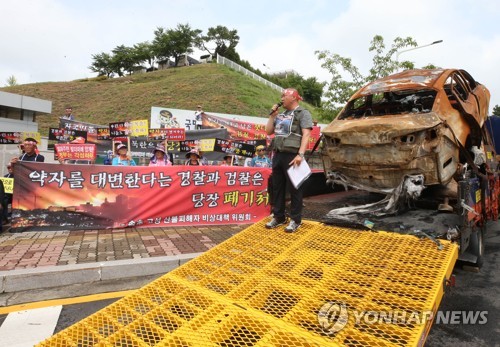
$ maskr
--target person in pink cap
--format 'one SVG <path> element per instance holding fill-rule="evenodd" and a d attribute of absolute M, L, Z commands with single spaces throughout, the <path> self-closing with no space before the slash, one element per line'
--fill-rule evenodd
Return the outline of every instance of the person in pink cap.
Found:
<path fill-rule="evenodd" d="M 201 158 L 198 150 L 195 149 L 191 149 L 186 155 L 187 161 L 186 159 L 185 165 L 191 165 L 198 166 L 202 165 L 202 163 L 200 159 Z"/>
<path fill-rule="evenodd" d="M 273 152 L 272 166 L 273 216 L 272 220 L 266 224 L 266 228 L 271 229 L 275 228 L 286 223 L 285 204 L 286 186 L 288 181 L 290 188 L 291 203 L 290 214 L 291 221 L 285 228 L 285 232 L 293 233 L 299 228 L 302 222 L 303 194 L 303 185 L 297 189 L 291 184 L 287 171 L 292 165 L 297 166 L 305 159 L 305 154 L 309 141 L 310 135 L 313 125 L 312 117 L 309 111 L 300 106 L 299 103 L 302 99 L 297 90 L 292 88 L 288 88 L 283 91 L 281 98 L 282 105 L 285 111 L 279 114 L 279 104 L 274 105 L 272 111 L 266 124 L 266 133 L 269 135 L 275 135 L 271 145 Z"/>
<path fill-rule="evenodd" d="M 172 166 L 172 164 L 167 155 L 167 151 L 166 151 L 164 146 L 160 145 L 159 145 L 155 147 L 153 156 L 151 157 L 150 161 L 149 166 Z"/>
<path fill-rule="evenodd" d="M 112 165 L 115 166 L 136 166 L 136 164 L 134 160 L 128 153 L 128 147 L 124 144 L 119 144 L 116 148 L 118 155 L 112 159 Z"/>

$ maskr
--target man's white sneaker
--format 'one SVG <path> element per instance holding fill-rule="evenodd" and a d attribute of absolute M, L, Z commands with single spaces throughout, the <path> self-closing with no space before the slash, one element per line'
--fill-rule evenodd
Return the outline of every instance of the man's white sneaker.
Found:
<path fill-rule="evenodd" d="M 296 231 L 301 225 L 303 223 L 297 223 L 293 220 L 291 220 L 287 227 L 284 228 L 285 232 L 292 233 Z"/>
<path fill-rule="evenodd" d="M 284 225 L 286 223 L 286 219 L 284 219 L 281 221 L 280 221 L 275 218 L 271 218 L 273 219 L 269 222 L 265 224 L 265 227 L 269 229 L 273 229 L 281 225 Z"/>

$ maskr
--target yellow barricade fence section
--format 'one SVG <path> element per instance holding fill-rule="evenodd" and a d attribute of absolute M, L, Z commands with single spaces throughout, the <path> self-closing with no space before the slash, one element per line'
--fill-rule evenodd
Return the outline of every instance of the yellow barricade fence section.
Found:
<path fill-rule="evenodd" d="M 436 312 L 444 292 L 445 282 L 450 276 L 458 255 L 458 245 L 442 240 L 442 250 L 432 240 L 394 233 L 362 231 L 326 225 L 306 220 L 296 233 L 288 234 L 281 228 L 267 230 L 263 221 L 249 227 L 221 244 L 140 289 L 40 343 L 42 347 L 98 346 L 102 347 L 119 346 L 263 346 L 422 346 L 432 324 L 432 313 Z"/>

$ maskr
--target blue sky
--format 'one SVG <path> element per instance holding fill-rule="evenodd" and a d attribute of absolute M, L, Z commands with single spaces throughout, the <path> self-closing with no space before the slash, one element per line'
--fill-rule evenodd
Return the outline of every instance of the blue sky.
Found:
<path fill-rule="evenodd" d="M 50 81 L 65 81 L 95 76 L 88 68 L 92 60 L 90 55 L 102 52 L 109 52 L 118 45 L 129 45 L 153 39 L 156 27 L 174 28 L 180 23 L 187 23 L 193 28 L 205 31 L 210 27 L 221 25 L 238 31 L 240 42 L 237 47 L 240 57 L 263 71 L 296 70 L 305 78 L 315 76 L 321 81 L 329 81 L 331 77 L 314 55 L 315 50 L 327 50 L 353 59 L 353 63 L 366 75 L 371 65 L 372 54 L 367 49 L 374 35 L 382 35 L 388 47 L 394 38 L 412 36 L 421 46 L 440 39 L 443 43 L 400 54 L 400 59 L 410 60 L 421 66 L 432 63 L 438 66 L 464 69 L 491 91 L 490 109 L 500 103 L 500 74 L 497 70 L 500 62 L 500 2 L 493 0 L 423 0 L 419 1 L 393 0 L 376 1 L 368 0 L 335 1 L 321 0 L 286 1 L 253 1 L 157 0 L 153 1 L 105 0 L 0 0 L 0 40 L 2 47 L 0 58 L 0 85 L 4 86 L 8 77 L 14 75 L 20 84 Z"/>

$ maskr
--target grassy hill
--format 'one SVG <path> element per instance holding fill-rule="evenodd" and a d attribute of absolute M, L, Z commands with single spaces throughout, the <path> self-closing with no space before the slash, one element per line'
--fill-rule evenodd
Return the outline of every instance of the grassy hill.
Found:
<path fill-rule="evenodd" d="M 0 88 L 2 91 L 40 98 L 52 101 L 52 114 L 37 117 L 41 136 L 47 136 L 49 127 L 58 127 L 58 119 L 64 112 L 66 105 L 71 105 L 77 120 L 105 125 L 111 122 L 150 119 L 151 106 L 194 110 L 199 103 L 207 113 L 212 112 L 256 116 L 267 116 L 271 106 L 280 100 L 280 93 L 261 83 L 225 66 L 216 64 L 202 64 L 191 66 L 164 70 L 112 79 L 93 78 L 66 82 L 49 82 L 29 84 Z M 315 117 L 317 113 L 312 106 L 304 104 Z"/>

